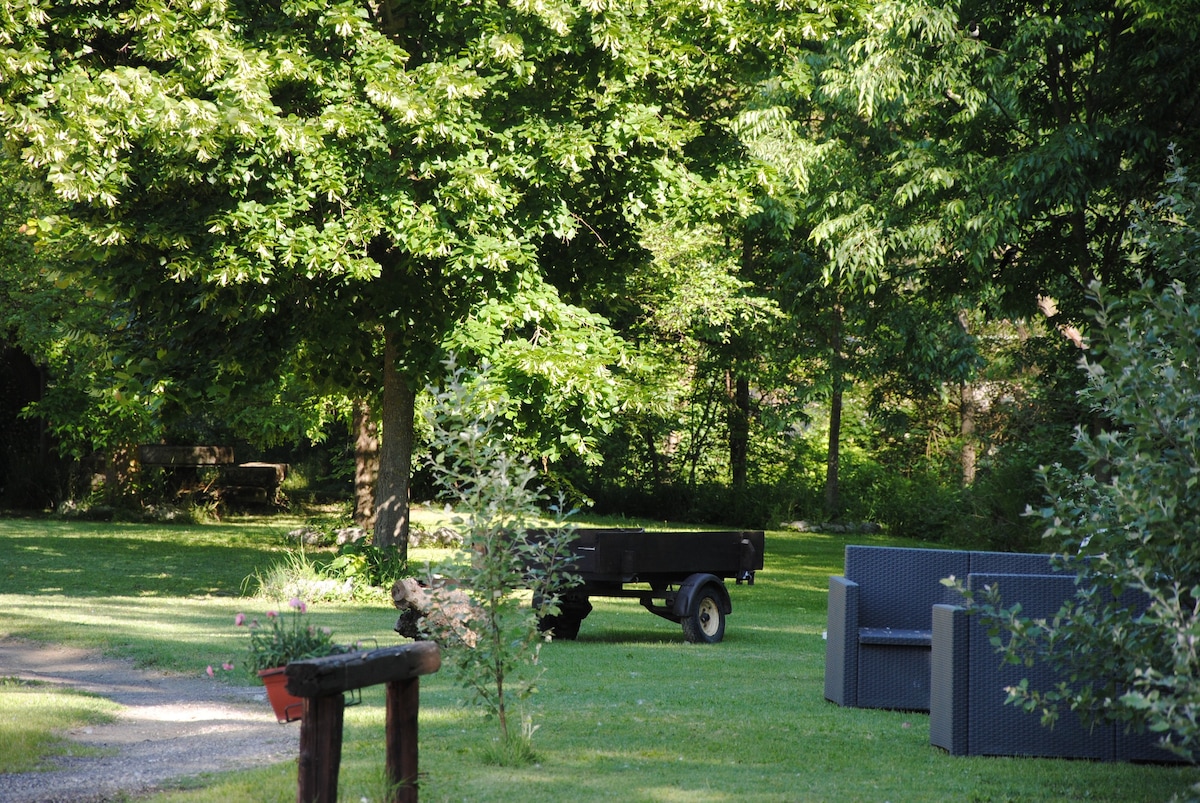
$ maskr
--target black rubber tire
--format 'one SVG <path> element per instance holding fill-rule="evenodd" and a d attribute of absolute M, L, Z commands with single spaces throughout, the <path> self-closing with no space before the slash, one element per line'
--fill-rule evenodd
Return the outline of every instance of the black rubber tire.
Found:
<path fill-rule="evenodd" d="M 539 620 L 538 627 L 541 632 L 551 632 L 553 639 L 573 640 L 577 638 L 582 622 L 593 609 L 587 597 L 572 596 L 561 601 L 559 614 L 543 617 Z"/>
<path fill-rule="evenodd" d="M 549 632 L 554 640 L 576 640 L 582 623 L 582 618 L 577 616 L 571 617 L 560 615 L 546 618 L 539 626 L 542 632 Z"/>
<path fill-rule="evenodd" d="M 714 644 L 722 641 L 725 628 L 725 614 L 722 604 L 722 596 L 719 590 L 710 582 L 701 588 L 692 599 L 690 609 L 681 620 L 684 635 L 687 642 Z"/>

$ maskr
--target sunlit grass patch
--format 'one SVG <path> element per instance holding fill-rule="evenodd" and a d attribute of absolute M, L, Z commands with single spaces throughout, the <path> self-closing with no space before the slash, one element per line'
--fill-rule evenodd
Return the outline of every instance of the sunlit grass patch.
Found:
<path fill-rule="evenodd" d="M 952 757 L 929 745 L 929 718 L 926 714 L 840 708 L 822 698 L 828 575 L 841 573 L 846 543 L 881 543 L 880 538 L 771 531 L 767 534 L 766 563 L 753 586 L 729 584 L 733 605 L 724 642 L 716 645 L 687 644 L 678 625 L 647 613 L 635 600 L 598 598 L 577 639 L 543 644 L 539 690 L 529 701 L 536 763 L 526 766 L 498 766 L 486 760 L 496 727 L 463 703 L 463 693 L 446 670 L 420 678 L 421 801 L 563 801 L 729 801 L 765 803 L 836 800 L 1162 801 L 1184 794 L 1200 777 L 1196 768 L 1047 760 Z M 103 650 L 158 668 L 201 676 L 206 665 L 242 658 L 246 631 L 234 626 L 234 615 L 260 616 L 275 603 L 243 595 L 242 580 L 296 548 L 283 537 L 296 520 L 162 526 L 0 520 L 0 551 L 14 559 L 0 565 L 0 634 Z M 346 710 L 339 800 L 384 800 L 384 687 L 363 689 L 363 704 Z M 158 803 L 268 803 L 295 800 L 298 764 L 294 758 L 277 765 L 181 782 L 179 789 L 150 797 Z M 332 628 L 338 641 L 376 638 L 380 647 L 400 643 L 390 603 L 318 602 L 309 608 L 315 623 Z M 424 548 L 409 554 L 417 563 L 449 557 L 452 551 Z M 245 672 L 220 673 L 225 682 L 254 683 Z M 9 702 L 8 687 L 0 687 L 0 702 Z"/>
<path fill-rule="evenodd" d="M 0 762 L 0 774 L 53 768 L 53 759 L 58 756 L 100 754 L 100 749 L 73 744 L 62 736 L 64 732 L 74 728 L 111 722 L 120 708 L 117 704 L 95 695 L 4 676 L 0 681 Z"/>
<path fill-rule="evenodd" d="M 216 800 L 225 803 L 293 803 L 296 799 L 297 767 L 293 761 L 267 767 L 224 774 L 208 774 L 186 779 L 178 784 L 176 788 L 156 794 L 153 799 L 159 803 L 211 803 Z"/>

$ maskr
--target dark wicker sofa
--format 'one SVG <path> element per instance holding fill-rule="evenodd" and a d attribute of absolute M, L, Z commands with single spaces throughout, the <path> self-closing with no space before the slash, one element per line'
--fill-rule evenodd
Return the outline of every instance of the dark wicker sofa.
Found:
<path fill-rule="evenodd" d="M 941 581 L 948 577 L 963 579 L 972 572 L 1049 573 L 1049 556 L 1040 554 L 987 552 L 847 545 L 844 575 L 830 577 L 824 697 L 842 706 L 928 711 L 930 707 L 930 656 L 932 644 L 932 607 L 936 604 L 962 605 L 963 597 Z"/>

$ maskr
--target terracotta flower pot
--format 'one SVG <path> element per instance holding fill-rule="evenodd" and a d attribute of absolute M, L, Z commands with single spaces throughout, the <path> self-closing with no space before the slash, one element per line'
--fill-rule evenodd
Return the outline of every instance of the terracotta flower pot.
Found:
<path fill-rule="evenodd" d="M 299 720 L 303 714 L 304 706 L 304 700 L 289 693 L 286 687 L 286 680 L 285 667 L 277 667 L 272 669 L 260 670 L 258 674 L 266 689 L 268 697 L 278 721 L 284 723 Z"/>

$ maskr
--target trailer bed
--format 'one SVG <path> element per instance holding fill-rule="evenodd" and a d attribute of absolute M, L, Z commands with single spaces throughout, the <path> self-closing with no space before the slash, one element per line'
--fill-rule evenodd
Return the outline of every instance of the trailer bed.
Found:
<path fill-rule="evenodd" d="M 582 581 L 563 595 L 559 613 L 543 619 L 543 627 L 559 638 L 575 639 L 582 621 L 591 612 L 590 596 L 635 597 L 650 612 L 681 624 L 687 641 L 714 643 L 723 639 L 725 616 L 733 611 L 725 579 L 753 585 L 755 572 L 763 568 L 765 537 L 763 531 L 700 531 L 650 532 L 640 529 L 577 529 L 572 546 L 574 560 L 571 569 Z"/>

